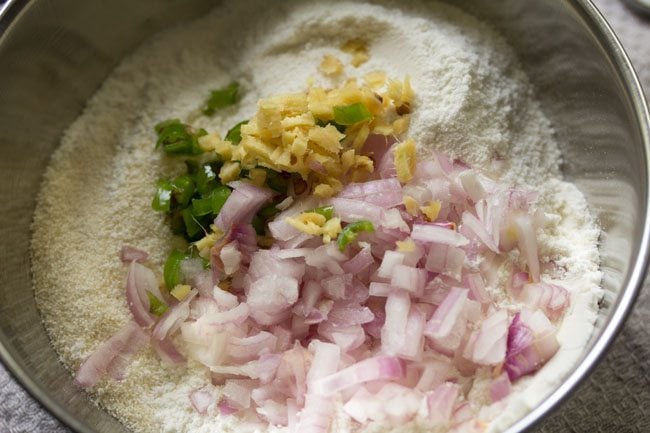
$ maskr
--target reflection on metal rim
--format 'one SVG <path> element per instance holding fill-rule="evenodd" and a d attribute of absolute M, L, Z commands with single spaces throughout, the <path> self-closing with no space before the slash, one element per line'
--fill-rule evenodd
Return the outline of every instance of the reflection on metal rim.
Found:
<path fill-rule="evenodd" d="M 643 90 L 629 58 L 613 30 L 591 0 L 574 0 L 570 2 L 575 8 L 584 12 L 594 27 L 595 33 L 611 61 L 614 64 L 627 93 L 630 97 L 634 106 L 638 123 L 642 136 L 646 170 L 646 178 L 642 180 L 646 188 L 646 194 L 642 208 L 645 212 L 642 237 L 638 256 L 631 271 L 626 285 L 621 288 L 622 295 L 597 340 L 584 359 L 559 387 L 541 404 L 508 429 L 507 433 L 521 432 L 530 429 L 553 411 L 576 390 L 579 385 L 598 364 L 620 331 L 633 306 L 643 284 L 649 260 L 650 236 L 650 215 L 648 211 L 650 178 L 648 170 L 650 166 L 650 116 Z"/>

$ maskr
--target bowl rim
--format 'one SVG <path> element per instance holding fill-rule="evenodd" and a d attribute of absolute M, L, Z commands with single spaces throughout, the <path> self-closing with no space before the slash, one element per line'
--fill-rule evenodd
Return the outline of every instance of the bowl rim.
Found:
<path fill-rule="evenodd" d="M 628 280 L 619 297 L 612 314 L 602 330 L 600 335 L 582 361 L 561 384 L 540 404 L 508 428 L 507 433 L 523 432 L 529 430 L 558 408 L 560 404 L 571 396 L 601 361 L 623 326 L 631 311 L 643 285 L 650 256 L 650 214 L 648 206 L 650 202 L 650 113 L 643 89 L 631 61 L 610 25 L 591 0 L 564 0 L 579 13 L 582 21 L 592 28 L 594 34 L 623 86 L 623 90 L 633 105 L 637 126 L 640 130 L 646 170 L 645 182 L 646 194 L 643 198 L 643 228 L 637 257 L 628 273 Z M 8 339 L 0 332 L 0 361 L 15 380 L 38 404 L 65 426 L 79 433 L 93 433 L 92 427 L 77 419 L 74 414 L 54 399 L 41 385 L 34 381 L 13 355 Z M 0 44 L 15 21 L 24 13 L 33 0 L 6 0 L 0 7 Z"/>
<path fill-rule="evenodd" d="M 646 188 L 645 196 L 640 197 L 643 201 L 643 228 L 638 251 L 639 253 L 628 274 L 627 284 L 623 287 L 612 314 L 602 330 L 600 335 L 581 362 L 544 401 L 507 429 L 507 433 L 523 432 L 535 426 L 554 411 L 574 393 L 605 356 L 608 348 L 612 345 L 628 317 L 643 286 L 649 261 L 650 235 L 650 152 L 650 116 L 648 104 L 641 84 L 630 59 L 614 31 L 592 0 L 567 0 L 569 4 L 581 13 L 582 19 L 587 25 L 591 25 L 594 35 L 602 46 L 620 80 L 624 91 L 631 100 L 637 125 L 640 131 L 645 162 L 646 174 L 644 180 Z"/>

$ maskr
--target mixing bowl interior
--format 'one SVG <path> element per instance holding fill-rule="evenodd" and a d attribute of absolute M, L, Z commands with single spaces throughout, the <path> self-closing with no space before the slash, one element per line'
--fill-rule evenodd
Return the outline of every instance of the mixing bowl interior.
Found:
<path fill-rule="evenodd" d="M 88 401 L 84 393 L 73 386 L 70 374 L 60 365 L 41 324 L 31 288 L 29 253 L 30 226 L 35 197 L 50 155 L 65 128 L 76 118 L 86 101 L 120 59 L 151 34 L 203 13 L 214 4 L 206 0 L 128 1 L 18 0 L 10 3 L 0 21 L 0 170 L 4 174 L 0 187 L 0 236 L 3 248 L 0 252 L 0 357 L 33 395 L 68 425 L 78 431 L 118 432 L 126 429 Z M 648 133 L 648 116 L 639 86 L 624 53 L 592 5 L 586 1 L 512 0 L 497 2 L 464 0 L 451 2 L 495 25 L 514 47 L 536 87 L 546 113 L 554 123 L 564 155 L 564 174 L 584 192 L 603 230 L 601 244 L 604 296 L 599 320 L 583 362 L 545 403 L 512 428 L 514 432 L 527 427 L 548 412 L 584 376 L 607 346 L 631 306 L 643 275 L 647 259 Z"/>

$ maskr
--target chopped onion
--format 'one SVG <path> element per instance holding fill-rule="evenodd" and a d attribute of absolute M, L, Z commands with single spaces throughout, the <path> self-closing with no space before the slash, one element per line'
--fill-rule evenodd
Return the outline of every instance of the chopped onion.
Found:
<path fill-rule="evenodd" d="M 192 407 L 201 415 L 206 415 L 210 406 L 215 402 L 215 397 L 213 392 L 211 392 L 204 388 L 195 390 L 189 396 Z"/>
<path fill-rule="evenodd" d="M 360 220 L 367 220 L 372 222 L 377 227 L 382 224 L 383 207 L 365 201 L 343 198 L 333 198 L 329 200 L 329 204 L 333 206 L 336 215 L 340 217 L 342 221 L 350 223 Z"/>
<path fill-rule="evenodd" d="M 128 264 L 133 261 L 142 263 L 149 259 L 149 255 L 146 251 L 127 245 L 123 245 L 120 251 L 120 259 L 123 263 Z"/>
<path fill-rule="evenodd" d="M 511 383 L 506 372 L 504 372 L 491 382 L 489 389 L 490 397 L 493 403 L 501 400 L 508 396 L 511 392 Z"/>
<path fill-rule="evenodd" d="M 127 351 L 129 344 L 135 336 L 142 332 L 137 323 L 131 321 L 124 326 L 112 337 L 100 345 L 82 364 L 75 376 L 75 382 L 82 387 L 91 387 L 97 384 L 101 377 L 106 371 L 118 355 Z"/>
<path fill-rule="evenodd" d="M 470 352 L 470 356 L 465 357 L 478 364 L 485 365 L 496 365 L 504 361 L 506 353 L 506 347 L 508 331 L 508 315 L 506 310 L 499 310 L 485 319 L 478 330 L 474 331 L 476 335 L 475 339 L 470 338 L 473 344 L 467 346 L 465 350 Z"/>
<path fill-rule="evenodd" d="M 435 311 L 431 319 L 427 324 L 425 330 L 425 335 L 435 339 L 441 339 L 449 336 L 456 322 L 461 314 L 464 305 L 467 298 L 468 290 L 456 287 L 453 287 L 440 306 Z"/>
<path fill-rule="evenodd" d="M 440 385 L 427 395 L 427 404 L 429 419 L 434 425 L 447 425 L 451 418 L 454 407 L 460 391 L 459 385 L 447 382 Z"/>
<path fill-rule="evenodd" d="M 432 243 L 442 244 L 457 247 L 463 246 L 468 244 L 469 240 L 459 233 L 455 231 L 437 225 L 429 224 L 414 224 L 412 229 L 411 236 L 413 240 Z"/>
<path fill-rule="evenodd" d="M 513 217 L 513 223 L 517 236 L 519 249 L 524 256 L 533 282 L 538 282 L 540 274 L 539 263 L 535 230 L 530 215 L 526 214 L 518 214 Z"/>
<path fill-rule="evenodd" d="M 567 290 L 557 285 L 545 283 L 534 283 L 532 284 L 525 284 L 519 295 L 520 300 L 532 308 L 541 308 L 547 315 L 550 319 L 554 320 L 560 317 L 569 304 L 569 295 Z"/>
<path fill-rule="evenodd" d="M 129 267 L 126 284 L 126 295 L 127 303 L 133 316 L 135 321 L 141 326 L 146 328 L 151 326 L 155 323 L 155 319 L 153 315 L 149 313 L 149 300 L 146 292 L 148 291 L 159 299 L 163 299 L 159 291 L 157 279 L 152 271 L 139 263 L 132 261 Z"/>
<path fill-rule="evenodd" d="M 402 188 L 400 182 L 395 178 L 390 178 L 358 183 L 349 183 L 336 197 L 347 199 L 359 200 L 388 209 L 401 205 L 403 201 Z"/>
<path fill-rule="evenodd" d="M 443 244 L 433 243 L 430 248 L 425 265 L 426 269 L 446 276 L 452 278 L 457 281 L 461 281 L 462 271 L 465 261 L 466 256 L 464 251 L 461 249 Z"/>
<path fill-rule="evenodd" d="M 226 233 L 234 223 L 250 223 L 254 215 L 264 203 L 271 199 L 273 195 L 272 191 L 255 186 L 249 183 L 239 181 L 235 181 L 227 185 L 234 189 L 232 193 L 227 199 L 219 213 L 215 219 L 214 224 L 220 229 Z"/>
<path fill-rule="evenodd" d="M 506 359 L 504 368 L 511 382 L 520 377 L 538 370 L 545 362 L 556 353 L 559 347 L 555 334 L 555 330 L 544 314 L 538 311 L 531 314 L 524 311 L 515 315 L 509 327 L 508 334 Z M 528 316 L 528 320 L 522 319 L 522 315 Z M 535 326 L 536 331 L 531 330 L 531 326 Z"/>
<path fill-rule="evenodd" d="M 368 246 L 363 248 L 351 259 L 343 263 L 342 266 L 343 271 L 347 273 L 352 273 L 359 274 L 365 270 L 374 263 L 374 259 L 371 252 L 371 248 L 372 247 Z"/>
<path fill-rule="evenodd" d="M 319 395 L 329 396 L 335 393 L 362 383 L 378 380 L 396 380 L 405 376 L 405 366 L 403 361 L 396 357 L 392 356 L 376 356 L 359 362 L 338 372 L 315 381 L 313 384 L 314 392 Z"/>

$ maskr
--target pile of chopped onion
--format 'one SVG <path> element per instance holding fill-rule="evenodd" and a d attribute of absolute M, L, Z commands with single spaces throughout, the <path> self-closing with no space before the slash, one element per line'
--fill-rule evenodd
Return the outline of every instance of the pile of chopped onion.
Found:
<path fill-rule="evenodd" d="M 82 364 L 76 379 L 80 385 L 94 386 L 104 373 L 119 380 L 136 351 L 149 341 L 165 363 L 184 366 L 188 358 L 210 370 L 214 387 L 196 389 L 187 399 L 199 414 L 233 416 L 289 427 L 295 433 L 327 432 L 338 401 L 352 420 L 363 424 L 374 421 L 396 426 L 420 416 L 434 426 L 453 431 L 479 431 L 483 408 L 468 399 L 467 379 L 485 370 L 491 379 L 486 391 L 489 404 L 500 404 L 507 399 L 513 382 L 540 369 L 557 351 L 556 327 L 570 301 L 567 289 L 541 280 L 542 267 L 538 255 L 536 231 L 545 224 L 544 214 L 534 209 L 536 194 L 502 185 L 462 163 L 437 153 L 416 165 L 409 182 L 398 181 L 392 143 L 372 135 L 367 140 L 379 165 L 377 179 L 348 185 L 334 198 L 297 197 L 268 226 L 274 241 L 269 249 L 259 248 L 250 222 L 256 211 L 274 196 L 270 190 L 238 182 L 215 223 L 226 234 L 210 249 L 210 269 L 184 261 L 183 274 L 191 289 L 179 301 L 160 290 L 153 272 L 145 266 L 148 254 L 130 247 L 122 250 L 122 260 L 129 265 L 125 294 L 134 319 Z M 344 245 L 299 230 L 286 219 L 328 205 L 344 227 L 363 220 L 374 229 L 357 231 Z M 151 313 L 150 294 L 168 303 L 168 310 L 160 318 Z"/>

